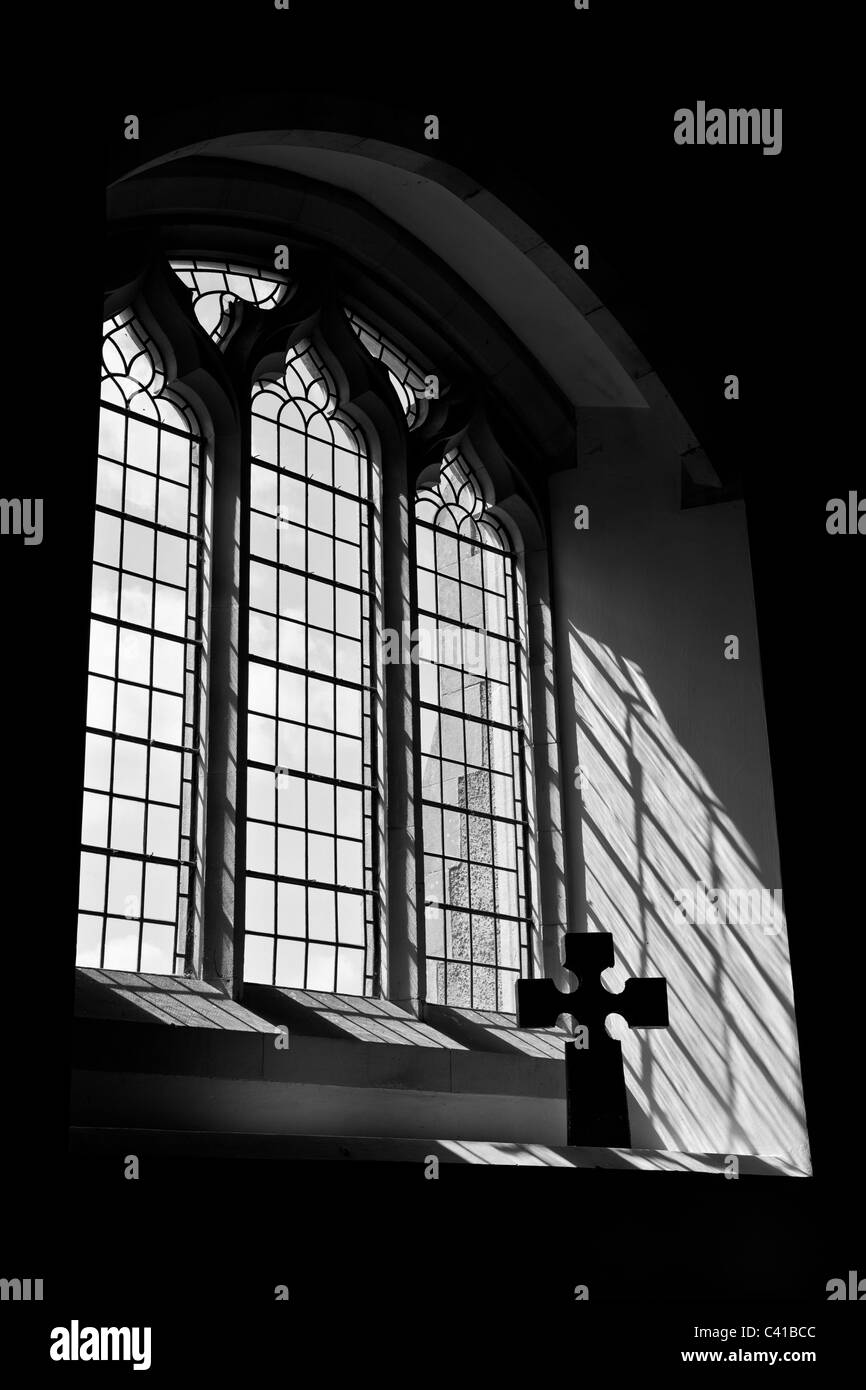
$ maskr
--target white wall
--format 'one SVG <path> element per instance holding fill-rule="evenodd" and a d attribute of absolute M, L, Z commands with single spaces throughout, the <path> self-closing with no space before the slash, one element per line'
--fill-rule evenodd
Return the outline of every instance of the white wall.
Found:
<path fill-rule="evenodd" d="M 680 462 L 655 411 L 612 409 L 581 416 L 582 437 L 593 442 L 576 468 L 551 479 L 552 544 L 563 762 L 567 773 L 580 761 L 585 787 L 580 792 L 566 775 L 573 927 L 613 932 L 619 989 L 627 976 L 663 975 L 668 982 L 671 1023 L 669 1030 L 626 1031 L 620 1018 L 608 1026 L 623 1042 L 634 1146 L 785 1156 L 807 1166 L 807 1147 L 786 929 L 773 936 L 756 925 L 675 925 L 674 893 L 702 879 L 713 887 L 782 889 L 744 509 L 740 502 L 680 511 Z M 740 637 L 739 661 L 724 660 L 724 640 L 731 633 Z M 574 507 L 589 505 L 589 531 L 574 529 Z"/>

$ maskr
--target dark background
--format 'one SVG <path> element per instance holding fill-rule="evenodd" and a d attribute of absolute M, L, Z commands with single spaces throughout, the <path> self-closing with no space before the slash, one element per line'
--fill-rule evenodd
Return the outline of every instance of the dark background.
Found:
<path fill-rule="evenodd" d="M 0 538 L 5 661 L 0 708 L 4 738 L 4 1188 L 8 1209 L 1 1275 L 45 1273 L 51 1302 L 14 1312 L 19 1329 L 69 1321 L 149 1323 L 186 1358 L 188 1326 L 199 1317 L 194 1364 L 242 1357 L 254 1332 L 276 1356 L 309 1339 L 307 1316 L 367 1316 L 367 1353 L 381 1355 L 377 1313 L 393 1307 L 458 1357 L 457 1334 L 519 1345 L 547 1326 L 563 1346 L 612 1319 L 617 1355 L 664 1368 L 692 1345 L 692 1324 L 720 1322 L 692 1299 L 723 1300 L 725 1326 L 749 1321 L 750 1300 L 762 1300 L 761 1323 L 820 1323 L 819 1366 L 839 1352 L 860 1310 L 826 1300 L 826 1280 L 866 1266 L 861 1223 L 863 854 L 861 692 L 863 540 L 826 534 L 826 501 L 866 487 L 862 443 L 845 419 L 857 385 L 839 319 L 857 315 L 854 182 L 843 174 L 839 99 L 816 100 L 815 75 L 847 41 L 830 35 L 812 6 L 808 25 L 785 4 L 629 5 L 593 0 L 586 14 L 565 0 L 518 4 L 395 4 L 292 0 L 288 14 L 264 0 L 218 5 L 157 4 L 52 15 L 17 56 L 27 77 L 6 145 L 8 253 L 5 496 L 45 498 L 45 540 L 39 548 Z M 156 154 L 223 131 L 312 125 L 364 134 L 422 150 L 472 173 L 568 259 L 576 242 L 590 245 L 588 281 L 663 379 L 729 491 L 746 502 L 814 1179 L 716 1182 L 696 1177 L 449 1168 L 436 1184 L 398 1167 L 162 1163 L 139 1184 L 67 1158 L 65 1133 L 84 708 L 92 498 L 76 481 L 89 474 L 96 436 L 104 184 Z M 754 148 L 680 148 L 673 143 L 673 111 L 701 100 L 720 106 L 783 107 L 783 151 L 773 158 Z M 725 402 L 720 384 L 729 371 L 739 374 L 741 401 Z M 123 117 L 140 116 L 139 144 L 123 140 Z M 440 116 L 439 144 L 423 141 L 423 118 Z M 290 1305 L 272 1303 L 276 1282 L 291 1285 Z M 572 1302 L 578 1282 L 590 1284 L 590 1304 Z"/>

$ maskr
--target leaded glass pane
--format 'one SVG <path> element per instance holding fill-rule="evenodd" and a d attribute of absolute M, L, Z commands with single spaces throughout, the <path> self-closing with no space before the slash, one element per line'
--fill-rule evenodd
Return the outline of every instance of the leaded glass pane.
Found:
<path fill-rule="evenodd" d="M 380 722 L 372 639 L 378 602 L 379 545 L 378 478 L 359 428 L 337 408 L 335 390 L 322 361 L 308 342 L 289 351 L 283 374 L 258 380 L 253 391 L 249 583 L 246 914 L 245 980 L 357 994 L 374 992 L 378 919 L 375 813 Z"/>
<path fill-rule="evenodd" d="M 489 513 L 468 464 L 454 452 L 445 459 L 436 484 L 419 490 L 416 502 L 417 611 L 420 704 L 416 726 L 421 775 L 428 1001 L 479 1009 L 514 1012 L 514 980 L 529 971 L 528 949 L 531 915 L 526 874 L 527 831 L 524 731 L 520 678 L 523 656 L 518 618 L 516 559 L 505 532 Z"/>
<path fill-rule="evenodd" d="M 239 301 L 251 304 L 262 310 L 272 309 L 282 302 L 288 291 L 286 276 L 279 272 L 203 260 L 172 259 L 169 264 L 192 294 L 194 311 L 200 324 L 219 347 L 224 347 L 238 323 L 233 310 Z"/>
<path fill-rule="evenodd" d="M 209 487 L 200 428 L 190 408 L 167 388 L 160 353 L 129 308 L 105 323 L 93 564 L 77 964 L 168 974 L 184 970 L 194 907 L 194 886 L 201 868 L 197 830 L 199 803 L 201 644 L 204 601 L 203 572 Z"/>
<path fill-rule="evenodd" d="M 390 379 L 400 401 L 410 430 L 416 428 L 426 416 L 428 405 L 425 393 L 425 377 L 416 365 L 378 330 L 362 319 L 356 313 L 346 310 L 347 315 L 353 329 L 368 352 L 387 367 Z"/>

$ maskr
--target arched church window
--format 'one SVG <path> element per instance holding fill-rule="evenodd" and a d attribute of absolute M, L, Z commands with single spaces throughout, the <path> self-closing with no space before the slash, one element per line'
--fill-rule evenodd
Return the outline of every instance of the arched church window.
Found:
<path fill-rule="evenodd" d="M 283 372 L 258 379 L 253 390 L 250 485 L 249 640 L 245 978 L 249 981 L 360 994 L 373 992 L 378 924 L 373 818 L 378 752 L 374 662 L 375 592 L 379 562 L 378 474 L 360 429 L 338 407 L 335 383 L 311 343 L 304 341 L 288 352 Z"/>
<path fill-rule="evenodd" d="M 208 492 L 201 426 L 189 406 L 167 386 L 160 350 L 129 308 L 104 324 L 99 450 L 93 559 L 77 963 L 167 973 L 183 970 L 194 903 L 200 758 L 199 714 L 205 598 L 203 588 Z"/>
<path fill-rule="evenodd" d="M 436 480 L 418 489 L 415 510 L 419 703 L 416 726 L 422 791 L 427 997 L 430 1002 L 513 1012 L 515 978 L 529 972 L 529 938 L 532 919 L 528 885 L 529 821 L 526 796 L 522 616 L 517 559 L 505 529 L 492 515 L 470 466 L 457 451 L 447 454 Z"/>
<path fill-rule="evenodd" d="M 431 420 L 427 368 L 356 309 L 330 307 L 316 330 L 292 327 L 289 277 L 255 267 L 195 257 L 167 262 L 190 291 L 197 330 L 172 294 L 144 287 L 144 309 L 127 307 L 105 324 L 88 691 L 78 957 L 80 965 L 225 978 L 215 964 L 227 936 L 235 978 L 249 984 L 375 997 L 410 960 L 428 1002 L 514 1012 L 514 981 L 533 970 L 532 805 L 523 573 L 518 547 L 470 439 L 424 470 L 414 501 L 412 449 L 427 458 L 449 406 Z M 423 887 L 395 935 L 397 958 L 389 953 L 386 883 Z M 385 375 L 342 372 L 355 347 L 342 314 L 363 349 L 384 365 L 407 426 L 397 420 Z M 168 382 L 162 354 L 146 323 L 175 351 L 173 332 L 184 345 L 183 387 Z M 415 628 L 418 648 L 395 685 L 389 642 Z M 381 407 L 384 433 L 352 404 L 350 378 Z M 397 826 L 387 808 L 394 787 L 410 821 Z M 383 571 L 406 576 L 390 589 L 385 630 Z M 320 317 L 306 288 L 297 322 Z M 185 396 L 192 391 L 209 419 L 208 434 Z M 199 332 L 225 353 L 223 373 Z M 211 580 L 223 595 L 210 624 Z M 385 727 L 386 687 L 397 719 Z"/>

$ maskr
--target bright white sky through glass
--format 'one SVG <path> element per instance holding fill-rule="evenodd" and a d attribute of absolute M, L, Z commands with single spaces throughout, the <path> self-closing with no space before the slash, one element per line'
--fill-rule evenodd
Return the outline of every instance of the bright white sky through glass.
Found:
<path fill-rule="evenodd" d="M 337 409 L 334 387 L 311 343 L 300 343 L 289 352 L 283 376 L 256 382 L 253 395 L 250 507 L 250 573 L 245 980 L 362 995 L 372 992 L 377 908 L 372 861 L 374 758 L 371 602 L 378 564 L 371 560 L 371 536 L 378 552 L 377 479 L 359 429 Z"/>
<path fill-rule="evenodd" d="M 197 663 L 195 644 L 199 570 L 200 449 L 196 421 L 184 403 L 168 393 L 158 352 L 128 309 L 105 325 L 95 527 L 77 960 L 79 965 L 169 973 L 183 969 L 188 902 L 191 812 L 193 795 L 193 700 Z"/>

